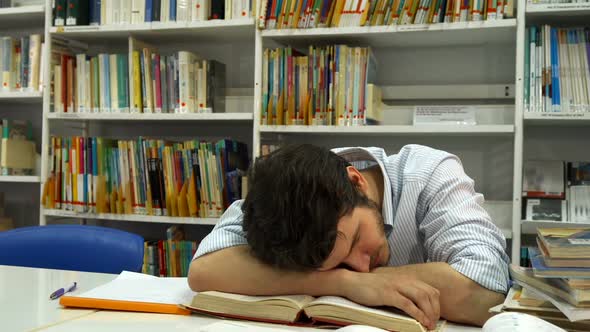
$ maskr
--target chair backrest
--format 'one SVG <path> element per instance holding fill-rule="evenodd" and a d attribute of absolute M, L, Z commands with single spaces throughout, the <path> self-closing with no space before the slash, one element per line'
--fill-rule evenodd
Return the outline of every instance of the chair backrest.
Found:
<path fill-rule="evenodd" d="M 57 269 L 109 273 L 117 274 L 124 270 L 140 272 L 143 262 L 144 240 L 139 235 L 115 229 L 95 226 L 77 225 L 49 225 L 19 228 L 0 233 L 0 265 L 10 265 Z"/>

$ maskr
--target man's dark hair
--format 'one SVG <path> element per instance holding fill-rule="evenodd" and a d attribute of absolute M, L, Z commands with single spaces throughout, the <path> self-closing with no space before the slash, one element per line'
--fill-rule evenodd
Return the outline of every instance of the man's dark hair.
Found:
<path fill-rule="evenodd" d="M 367 197 L 357 189 L 348 177 L 347 168 L 350 164 L 346 160 L 327 149 L 305 143 L 304 145 L 288 145 L 264 157 L 259 158 L 251 167 L 248 174 L 248 194 L 242 206 L 243 214 L 243 228 L 253 255 L 265 263 L 275 267 L 290 270 L 306 271 L 319 268 L 332 251 L 338 234 L 337 225 L 340 218 L 349 213 L 357 206 L 365 206 L 369 204 Z"/>

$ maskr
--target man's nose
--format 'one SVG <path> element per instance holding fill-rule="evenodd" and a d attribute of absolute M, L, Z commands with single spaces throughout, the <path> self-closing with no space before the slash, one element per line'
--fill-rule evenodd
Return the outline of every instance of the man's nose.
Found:
<path fill-rule="evenodd" d="M 365 253 L 358 253 L 360 254 L 351 255 L 345 262 L 349 267 L 358 272 L 369 272 L 370 270 L 370 262 L 371 258 L 369 254 Z"/>

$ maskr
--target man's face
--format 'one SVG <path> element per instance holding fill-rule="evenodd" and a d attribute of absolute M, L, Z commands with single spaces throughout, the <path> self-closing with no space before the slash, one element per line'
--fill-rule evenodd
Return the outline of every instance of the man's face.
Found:
<path fill-rule="evenodd" d="M 370 207 L 357 207 L 349 214 L 342 217 L 338 224 L 338 234 L 335 245 L 329 256 L 322 265 L 321 270 L 329 270 L 344 265 L 353 270 L 360 272 L 368 272 L 376 267 L 385 266 L 389 259 L 389 249 L 383 226 L 384 224 L 382 215 L 374 205 Z"/>

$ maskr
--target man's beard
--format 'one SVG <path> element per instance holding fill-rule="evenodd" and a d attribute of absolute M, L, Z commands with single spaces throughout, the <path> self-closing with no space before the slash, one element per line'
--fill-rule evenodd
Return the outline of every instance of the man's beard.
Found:
<path fill-rule="evenodd" d="M 373 200 L 367 198 L 367 206 L 374 214 L 376 218 L 377 228 L 379 230 L 379 234 L 382 239 L 384 243 L 379 247 L 376 253 L 371 256 L 370 268 L 372 269 L 383 265 L 382 262 L 374 262 L 379 259 L 384 246 L 388 246 L 388 242 L 386 238 L 385 229 L 385 225 L 384 218 L 382 213 L 379 209 L 377 203 Z M 386 259 L 389 260 L 389 251 Z M 381 265 L 375 265 L 379 263 Z"/>

